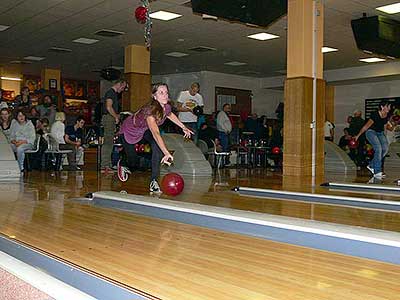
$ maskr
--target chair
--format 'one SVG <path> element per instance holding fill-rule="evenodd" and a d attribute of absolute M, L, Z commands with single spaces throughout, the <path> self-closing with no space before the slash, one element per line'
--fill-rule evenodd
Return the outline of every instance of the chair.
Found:
<path fill-rule="evenodd" d="M 41 135 L 37 134 L 36 137 L 33 147 L 33 149 L 27 150 L 25 152 L 25 160 L 27 172 L 31 170 L 31 162 L 30 160 L 32 155 L 39 152 L 40 148 Z"/>
<path fill-rule="evenodd" d="M 48 148 L 45 152 L 46 158 L 46 165 L 48 165 L 49 159 L 52 155 L 55 159 L 55 170 L 57 171 L 61 169 L 61 167 L 63 156 L 67 154 L 72 152 L 72 150 L 60 150 L 58 141 L 50 134 L 47 135 L 48 141 Z"/>
<path fill-rule="evenodd" d="M 214 149 L 213 153 L 212 153 L 214 156 L 214 166 L 216 166 L 218 170 L 220 168 L 223 161 L 223 158 L 229 157 L 232 154 L 229 152 L 218 152 L 217 150 L 217 146 L 215 142 L 213 141 L 212 141 Z"/>

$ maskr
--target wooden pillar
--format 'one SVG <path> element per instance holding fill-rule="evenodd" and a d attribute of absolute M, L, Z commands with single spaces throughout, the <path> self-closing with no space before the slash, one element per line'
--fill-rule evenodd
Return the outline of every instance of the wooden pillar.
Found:
<path fill-rule="evenodd" d="M 325 107 L 326 117 L 330 122 L 335 123 L 335 112 L 334 108 L 335 90 L 335 86 L 329 85 L 327 83 L 325 90 Z"/>
<path fill-rule="evenodd" d="M 123 94 L 123 110 L 128 110 L 135 111 L 150 100 L 151 94 L 151 86 L 150 63 L 150 51 L 145 46 L 137 45 L 129 45 L 125 47 L 125 78 L 127 79 L 129 86 L 129 91 Z"/>
<path fill-rule="evenodd" d="M 46 68 L 42 70 L 41 75 L 42 86 L 46 91 L 53 90 L 60 91 L 61 83 L 61 70 L 57 69 L 52 69 Z M 49 85 L 52 84 L 52 86 Z"/>
<path fill-rule="evenodd" d="M 287 77 L 285 84 L 284 117 L 283 174 L 302 177 L 312 175 L 312 131 L 311 126 L 313 114 L 313 53 L 314 17 L 313 0 L 288 0 L 288 20 Z M 323 58 L 321 50 L 323 43 L 323 6 L 321 1 L 316 1 L 317 12 L 316 23 L 317 27 L 316 52 L 317 62 L 316 67 L 317 87 L 317 109 L 316 126 L 317 130 L 316 171 L 316 176 L 324 175 L 324 144 L 323 129 L 325 118 L 325 83 L 323 79 Z"/>

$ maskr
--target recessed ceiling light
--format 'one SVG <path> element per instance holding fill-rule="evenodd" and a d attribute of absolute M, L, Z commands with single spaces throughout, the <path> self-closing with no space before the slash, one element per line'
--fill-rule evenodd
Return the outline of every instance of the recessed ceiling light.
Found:
<path fill-rule="evenodd" d="M 60 53 L 72 52 L 72 50 L 67 48 L 57 47 L 53 47 L 49 48 L 49 51 Z"/>
<path fill-rule="evenodd" d="M 187 53 L 177 52 L 172 52 L 164 54 L 167 56 L 176 57 L 181 57 L 188 56 L 188 54 Z"/>
<path fill-rule="evenodd" d="M 216 51 L 217 49 L 212 47 L 200 46 L 196 46 L 198 47 L 194 47 L 187 50 L 198 52 L 203 52 Z"/>
<path fill-rule="evenodd" d="M 44 60 L 46 58 L 44 57 L 31 56 L 28 56 L 24 57 L 25 60 L 38 61 Z"/>
<path fill-rule="evenodd" d="M 279 36 L 263 32 L 264 33 L 260 33 L 247 36 L 249 38 L 250 38 L 258 40 L 263 40 L 261 41 L 268 40 L 278 38 L 279 38 Z"/>
<path fill-rule="evenodd" d="M 72 41 L 76 43 L 89 44 L 93 44 L 99 41 L 100 40 L 95 39 L 85 38 L 79 38 Z"/>
<path fill-rule="evenodd" d="M 386 61 L 385 59 L 374 57 L 370 58 L 368 58 L 360 59 L 361 62 L 372 63 L 378 62 L 382 62 Z"/>
<path fill-rule="evenodd" d="M 322 47 L 321 52 L 322 50 L 322 53 L 337 52 L 338 50 L 339 49 L 328 47 Z"/>
<path fill-rule="evenodd" d="M 106 29 L 102 29 L 95 32 L 96 36 L 97 35 L 108 37 L 113 37 L 123 35 L 125 34 L 125 32 L 113 30 Z"/>
<path fill-rule="evenodd" d="M 400 12 L 400 3 L 394 3 L 389 5 L 383 6 L 376 8 L 377 10 L 390 14 L 395 14 Z"/>
<path fill-rule="evenodd" d="M 4 25 L 0 25 L 0 31 L 4 31 L 10 27 L 11 26 Z"/>
<path fill-rule="evenodd" d="M 18 81 L 22 81 L 22 79 L 21 78 L 7 77 L 3 76 L 1 77 L 0 78 L 0 79 L 5 80 Z"/>
<path fill-rule="evenodd" d="M 30 61 L 29 61 L 14 60 L 9 62 L 12 64 L 32 64 L 32 62 Z"/>
<path fill-rule="evenodd" d="M 165 11 L 156 11 L 158 12 L 151 13 L 149 16 L 152 18 L 161 20 L 166 21 L 167 21 L 181 17 L 182 15 L 177 14 Z"/>
<path fill-rule="evenodd" d="M 232 62 L 223 63 L 226 65 L 233 66 L 242 66 L 248 64 L 243 62 L 232 61 Z"/>

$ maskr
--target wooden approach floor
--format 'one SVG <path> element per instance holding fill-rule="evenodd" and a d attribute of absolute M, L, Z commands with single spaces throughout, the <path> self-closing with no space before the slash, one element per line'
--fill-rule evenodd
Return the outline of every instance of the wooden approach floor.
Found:
<path fill-rule="evenodd" d="M 147 194 L 148 174 L 140 173 L 123 185 L 111 175 L 98 177 L 94 171 L 53 173 L 35 172 L 27 174 L 21 183 L 0 183 L 0 233 L 7 235 L 110 278 L 150 294 L 156 299 L 202 299 L 223 300 L 227 299 L 272 300 L 400 300 L 400 266 L 295 246 L 168 221 L 145 217 L 115 210 L 96 207 L 69 200 L 97 190 L 125 190 L 131 193 Z M 396 231 L 400 231 L 400 214 L 388 212 L 255 198 L 242 197 L 228 190 L 235 185 L 252 186 L 269 188 L 311 191 L 309 185 L 295 180 L 283 179 L 278 175 L 256 170 L 228 170 L 213 179 L 186 181 L 185 191 L 174 200 L 185 201 L 298 217 Z M 370 195 L 377 198 L 394 199 L 399 198 L 394 196 Z M 323 189 L 317 189 L 318 192 L 330 193 Z"/>

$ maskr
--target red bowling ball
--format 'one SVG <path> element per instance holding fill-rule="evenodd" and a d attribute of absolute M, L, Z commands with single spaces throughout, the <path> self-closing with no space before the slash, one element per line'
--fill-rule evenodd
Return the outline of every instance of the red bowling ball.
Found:
<path fill-rule="evenodd" d="M 352 140 L 349 140 L 348 145 L 350 149 L 354 149 L 358 148 L 359 144 L 360 143 L 356 140 L 354 139 L 350 139 Z"/>
<path fill-rule="evenodd" d="M 274 154 L 280 154 L 280 147 L 276 147 L 278 146 L 274 147 L 273 147 L 271 151 L 273 155 Z"/>
<path fill-rule="evenodd" d="M 176 173 L 168 173 L 162 178 L 161 185 L 161 189 L 165 194 L 173 196 L 179 195 L 183 190 L 184 186 L 184 182 L 183 177 Z"/>

